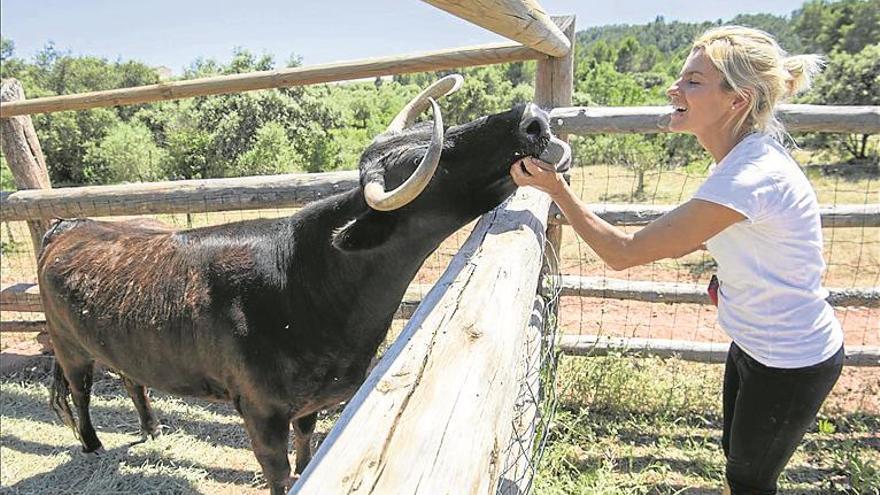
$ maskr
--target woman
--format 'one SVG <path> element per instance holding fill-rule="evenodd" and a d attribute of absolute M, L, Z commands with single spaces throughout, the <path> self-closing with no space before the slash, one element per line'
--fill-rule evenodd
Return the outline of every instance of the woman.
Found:
<path fill-rule="evenodd" d="M 697 39 L 679 77 L 667 91 L 673 107 L 669 129 L 693 134 L 714 159 L 714 168 L 692 199 L 630 235 L 603 221 L 578 199 L 560 175 L 541 169 L 531 157 L 511 166 L 511 175 L 518 185 L 535 187 L 551 195 L 580 237 L 613 269 L 620 270 L 666 258 L 677 258 L 705 246 L 718 262 L 718 323 L 732 339 L 725 368 L 723 402 L 723 448 L 726 458 L 726 494 L 776 494 L 778 478 L 841 372 L 844 355 L 842 331 L 820 282 L 825 268 L 818 202 L 809 182 L 780 143 L 787 135 L 774 114 L 775 104 L 809 86 L 810 77 L 819 70 L 821 59 L 816 56 L 787 56 L 772 37 L 762 31 L 736 26 L 714 28 Z"/>

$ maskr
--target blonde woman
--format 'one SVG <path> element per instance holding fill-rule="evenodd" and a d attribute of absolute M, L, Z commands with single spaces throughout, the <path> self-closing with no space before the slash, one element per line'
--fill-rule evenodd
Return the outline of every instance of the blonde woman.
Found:
<path fill-rule="evenodd" d="M 788 56 L 768 33 L 738 26 L 723 26 L 704 33 L 695 43 L 678 79 L 666 90 L 674 108 L 669 129 L 693 134 L 714 159 L 713 169 L 694 197 L 634 234 L 627 234 L 602 220 L 580 201 L 559 174 L 545 171 L 531 157 L 513 164 L 510 174 L 518 185 L 535 187 L 551 195 L 580 237 L 613 269 L 620 270 L 665 258 L 677 258 L 705 246 L 718 263 L 718 323 L 732 339 L 725 368 L 723 400 L 723 448 L 726 458 L 726 494 L 775 494 L 779 476 L 839 376 L 844 360 L 842 331 L 820 282 L 825 267 L 818 201 L 808 181 L 781 143 L 787 135 L 773 113 L 778 102 L 808 87 L 822 60 L 815 55 Z"/>

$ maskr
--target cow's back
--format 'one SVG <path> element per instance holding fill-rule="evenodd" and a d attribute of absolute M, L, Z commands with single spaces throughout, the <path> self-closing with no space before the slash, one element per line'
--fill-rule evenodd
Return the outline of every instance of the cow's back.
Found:
<path fill-rule="evenodd" d="M 225 356 L 220 356 L 217 329 L 205 315 L 210 315 L 210 291 L 199 266 L 194 262 L 169 228 L 154 222 L 103 222 L 91 220 L 66 220 L 54 224 L 44 238 L 38 264 L 39 278 L 43 303 L 53 340 L 85 350 L 94 358 L 144 383 L 182 395 L 217 396 L 210 388 L 223 388 L 215 383 L 221 379 L 212 371 Z"/>

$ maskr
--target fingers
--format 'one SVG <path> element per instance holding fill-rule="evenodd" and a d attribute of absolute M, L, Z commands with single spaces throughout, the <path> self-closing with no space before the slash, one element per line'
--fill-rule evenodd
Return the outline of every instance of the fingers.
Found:
<path fill-rule="evenodd" d="M 518 160 L 514 162 L 510 169 L 510 174 L 514 181 L 518 186 L 524 186 L 529 185 L 532 181 L 532 175 L 527 171 L 526 166 L 522 160 Z"/>

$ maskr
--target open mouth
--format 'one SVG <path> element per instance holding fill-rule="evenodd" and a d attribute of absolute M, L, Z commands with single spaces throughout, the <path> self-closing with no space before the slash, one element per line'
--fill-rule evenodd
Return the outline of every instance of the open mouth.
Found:
<path fill-rule="evenodd" d="M 674 113 L 681 114 L 685 113 L 689 110 L 685 107 L 679 106 L 673 106 Z"/>
<path fill-rule="evenodd" d="M 571 148 L 567 143 L 552 135 L 540 154 L 528 154 L 524 155 L 520 154 L 515 155 L 516 160 L 525 156 L 532 156 L 538 159 L 535 164 L 541 168 L 549 172 L 564 172 L 570 169 L 571 161 Z M 520 164 L 524 173 L 528 174 L 522 164 Z"/>

